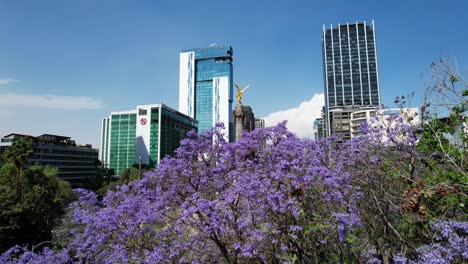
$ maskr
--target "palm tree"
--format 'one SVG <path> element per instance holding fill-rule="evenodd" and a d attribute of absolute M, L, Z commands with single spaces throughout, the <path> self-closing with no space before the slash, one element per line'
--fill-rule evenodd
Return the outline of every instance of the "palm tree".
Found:
<path fill-rule="evenodd" d="M 20 195 L 19 194 L 19 180 L 22 169 L 26 163 L 28 159 L 34 155 L 34 142 L 30 139 L 25 137 L 21 137 L 21 138 L 15 141 L 11 147 L 7 148 L 3 155 L 5 160 L 14 164 L 16 168 L 16 196 Z"/>

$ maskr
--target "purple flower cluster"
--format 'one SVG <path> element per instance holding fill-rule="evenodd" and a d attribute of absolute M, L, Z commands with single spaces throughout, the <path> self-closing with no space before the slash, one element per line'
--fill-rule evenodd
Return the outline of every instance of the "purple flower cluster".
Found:
<path fill-rule="evenodd" d="M 447 221 L 438 221 L 433 224 L 432 227 L 437 233 L 434 243 L 422 247 L 418 250 L 419 256 L 418 263 L 454 263 L 457 258 L 460 262 L 464 261 L 468 261 L 468 222 L 451 221 L 445 220 Z"/>
<path fill-rule="evenodd" d="M 436 237 L 434 243 L 423 246 L 417 249 L 418 254 L 415 260 L 409 259 L 397 253 L 393 258 L 393 263 L 404 264 L 440 264 L 465 263 L 468 259 L 468 223 L 464 222 L 444 220 L 445 221 L 436 221 L 431 226 L 436 233 Z"/>
<path fill-rule="evenodd" d="M 354 231 L 362 225 L 357 206 L 363 195 L 359 188 L 353 185 L 351 176 L 360 166 L 360 154 L 366 152 L 365 144 L 376 143 L 377 131 L 352 142 L 337 146 L 333 138 L 320 141 L 303 140 L 288 132 L 284 122 L 275 127 L 255 130 L 246 134 L 236 143 L 225 142 L 219 126 L 201 137 L 192 131 L 177 150 L 175 157 L 165 157 L 154 172 L 145 176 L 142 180 L 119 186 L 99 203 L 95 194 L 85 190 L 77 190 L 80 199 L 72 204 L 70 216 L 72 240 L 64 250 L 55 253 L 45 248 L 42 254 L 32 253 L 22 248 L 12 248 L 0 257 L 0 263 L 81 263 L 219 263 L 257 262 L 310 263 L 319 256 L 323 259 L 337 251 L 336 244 L 349 245 Z M 439 252 L 442 257 L 453 256 L 466 252 L 466 227 L 462 224 L 465 236 L 459 235 L 460 228 L 452 221 L 450 229 L 445 230 L 445 224 L 435 224 L 436 228 L 441 228 L 441 237 L 449 242 L 429 246 L 431 252 Z M 405 132 L 395 132 L 395 136 L 387 136 L 391 140 L 401 139 L 402 135 L 409 136 L 408 142 L 416 141 L 413 132 L 405 127 Z M 371 163 L 379 163 L 379 155 L 371 158 Z M 420 253 L 422 259 L 430 252 L 421 249 Z M 450 254 L 440 248 L 448 249 L 450 244 Z M 398 263 L 405 263 L 402 256 Z"/>
<path fill-rule="evenodd" d="M 108 192 L 100 207 L 94 194 L 79 189 L 80 199 L 72 205 L 73 239 L 66 250 L 74 260 L 95 263 L 126 263 L 131 262 L 146 263 L 165 262 L 196 263 L 225 261 L 229 262 L 248 261 L 270 262 L 274 260 L 289 262 L 291 256 L 307 261 L 317 249 L 316 244 L 322 245 L 322 254 L 326 254 L 326 240 L 339 240 L 344 233 L 355 228 L 359 222 L 354 209 L 358 192 L 348 182 L 349 176 L 341 170 L 341 166 L 332 165 L 324 153 L 329 144 L 299 139 L 287 130 L 284 122 L 275 127 L 258 130 L 246 135 L 235 144 L 226 143 L 217 128 L 202 136 L 192 133 L 183 141 L 174 158 L 165 158 L 155 172 L 141 180 L 120 187 L 114 192 Z"/>
<path fill-rule="evenodd" d="M 416 126 L 404 118 L 403 112 L 401 115 L 395 115 L 397 116 L 389 115 L 387 116 L 378 114 L 370 119 L 368 123 L 365 122 L 361 123 L 361 132 L 366 135 L 367 139 L 386 146 L 409 146 L 414 147 L 420 138 L 418 131 L 422 128 Z"/>
<path fill-rule="evenodd" d="M 55 252 L 46 247 L 43 249 L 41 254 L 37 254 L 30 251 L 24 247 L 15 246 L 0 255 L 0 263 L 4 264 L 25 263 L 33 264 L 56 263 L 73 263 L 66 250 L 62 250 L 58 252 Z"/>

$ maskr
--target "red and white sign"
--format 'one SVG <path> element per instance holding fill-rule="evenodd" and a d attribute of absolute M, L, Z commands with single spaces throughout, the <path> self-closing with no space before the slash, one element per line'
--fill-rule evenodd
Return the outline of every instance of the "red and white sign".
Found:
<path fill-rule="evenodd" d="M 142 125 L 146 125 L 147 121 L 147 119 L 145 118 L 141 118 L 140 121 L 141 126 Z"/>

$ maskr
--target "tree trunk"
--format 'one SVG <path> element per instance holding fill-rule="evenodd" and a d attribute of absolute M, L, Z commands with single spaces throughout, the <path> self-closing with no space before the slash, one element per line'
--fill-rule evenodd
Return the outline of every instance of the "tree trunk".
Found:
<path fill-rule="evenodd" d="M 20 171 L 17 167 L 16 172 L 16 197 L 18 197 L 19 193 L 19 183 Z"/>
<path fill-rule="evenodd" d="M 389 250 L 386 248 L 385 243 L 383 240 L 384 239 L 378 239 L 377 243 L 378 245 L 380 255 L 382 258 L 382 260 L 383 264 L 390 264 L 390 257 Z"/>

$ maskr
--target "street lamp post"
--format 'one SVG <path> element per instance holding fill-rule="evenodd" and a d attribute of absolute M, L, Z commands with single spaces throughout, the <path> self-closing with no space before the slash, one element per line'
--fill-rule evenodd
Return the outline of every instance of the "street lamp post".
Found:
<path fill-rule="evenodd" d="M 139 156 L 139 170 L 138 175 L 140 181 L 141 179 L 141 164 L 142 166 L 141 160 L 141 156 Z"/>

